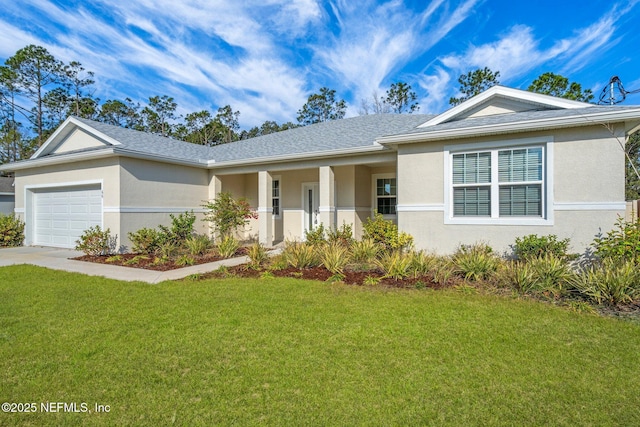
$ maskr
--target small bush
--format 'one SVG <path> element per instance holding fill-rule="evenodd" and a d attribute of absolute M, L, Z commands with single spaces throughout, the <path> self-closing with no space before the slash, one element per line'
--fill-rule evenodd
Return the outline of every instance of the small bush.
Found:
<path fill-rule="evenodd" d="M 392 222 L 392 221 L 384 219 L 383 215 L 376 212 L 373 218 L 368 218 L 366 222 L 363 224 L 364 232 L 364 237 L 368 238 L 381 245 L 387 250 L 404 250 L 410 248 L 413 244 L 413 237 L 407 233 L 399 232 L 397 225 Z"/>
<path fill-rule="evenodd" d="M 186 254 L 181 256 L 175 261 L 176 265 L 183 266 L 190 266 L 195 264 L 195 259 L 190 255 L 186 255 Z"/>
<path fill-rule="evenodd" d="M 230 258 L 234 256 L 238 249 L 239 249 L 240 245 L 239 241 L 232 236 L 224 236 L 220 241 L 217 248 L 219 255 L 224 258 Z"/>
<path fill-rule="evenodd" d="M 194 234 L 194 225 L 196 218 L 194 212 L 185 212 L 176 216 L 170 213 L 170 216 L 172 223 L 170 227 L 161 225 L 158 227 L 164 238 L 180 245 L 183 243 Z"/>
<path fill-rule="evenodd" d="M 255 243 L 249 247 L 247 255 L 249 259 L 248 267 L 255 270 L 259 270 L 265 264 L 269 257 L 267 253 L 266 249 L 263 245 L 259 243 Z"/>
<path fill-rule="evenodd" d="M 143 228 L 135 232 L 129 232 L 128 236 L 132 244 L 132 251 L 135 253 L 139 253 L 151 255 L 158 251 L 161 243 L 161 237 L 157 230 L 149 228 Z"/>
<path fill-rule="evenodd" d="M 377 265 L 383 270 L 385 276 L 397 280 L 401 280 L 409 276 L 409 270 L 411 262 L 411 257 L 397 250 L 386 253 L 377 261 Z"/>
<path fill-rule="evenodd" d="M 592 244 L 596 255 L 603 259 L 610 258 L 615 260 L 640 262 L 640 219 L 634 222 L 626 222 L 622 218 L 618 218 L 614 228 L 604 236 L 596 238 Z"/>
<path fill-rule="evenodd" d="M 137 255 L 132 258 L 126 261 L 125 262 L 126 265 L 136 265 L 140 263 L 141 261 L 150 259 L 149 256 L 145 255 Z"/>
<path fill-rule="evenodd" d="M 381 250 L 381 246 L 372 239 L 367 238 L 360 241 L 356 241 L 352 243 L 351 249 L 352 259 L 356 262 L 371 263 L 375 262 L 376 259 Z"/>
<path fill-rule="evenodd" d="M 305 242 L 310 245 L 317 246 L 325 244 L 326 242 L 324 225 L 321 223 L 312 230 L 305 230 Z"/>
<path fill-rule="evenodd" d="M 514 246 L 514 254 L 517 259 L 521 260 L 525 260 L 542 256 L 549 254 L 559 258 L 564 258 L 568 256 L 568 249 L 570 238 L 559 240 L 556 235 L 539 236 L 535 234 L 531 234 L 523 237 L 522 238 L 518 237 Z"/>
<path fill-rule="evenodd" d="M 244 198 L 234 199 L 230 192 L 221 192 L 216 196 L 215 200 L 205 202 L 202 206 L 207 210 L 204 220 L 212 224 L 212 230 L 222 237 L 228 236 L 234 232 L 240 227 L 248 224 L 251 219 L 257 219 L 257 214 L 251 210 L 248 200 Z"/>
<path fill-rule="evenodd" d="M 87 255 L 95 256 L 102 255 L 112 255 L 115 251 L 117 240 L 117 236 L 110 236 L 110 229 L 102 230 L 100 226 L 94 226 L 84 231 L 76 243 L 75 249 L 83 252 Z"/>
<path fill-rule="evenodd" d="M 514 262 L 510 262 L 505 265 L 505 268 L 500 270 L 498 279 L 499 283 L 508 288 L 514 288 L 518 291 L 525 294 L 531 293 L 538 290 L 538 283 L 535 279 L 532 269 L 529 264 L 519 261 Z"/>
<path fill-rule="evenodd" d="M 412 251 L 409 255 L 410 263 L 409 268 L 410 272 L 414 277 L 418 277 L 423 276 L 431 272 L 435 267 L 437 263 L 437 257 L 428 254 L 423 251 Z"/>
<path fill-rule="evenodd" d="M 610 258 L 604 260 L 601 266 L 594 266 L 578 275 L 570 282 L 576 292 L 588 300 L 597 304 L 604 304 L 612 306 L 620 304 L 630 303 L 640 298 L 640 271 L 637 264 L 630 261 L 617 262 Z"/>
<path fill-rule="evenodd" d="M 446 285 L 449 281 L 455 274 L 456 270 L 452 260 L 447 257 L 445 258 L 438 258 L 434 269 L 433 276 L 433 280 L 437 283 L 441 285 Z"/>
<path fill-rule="evenodd" d="M 5 215 L 0 213 L 0 247 L 5 247 L 22 246 L 24 239 L 24 230 L 25 224 L 19 218 L 14 215 Z"/>
<path fill-rule="evenodd" d="M 175 242 L 171 241 L 162 242 L 158 247 L 157 253 L 159 254 L 161 258 L 168 259 L 172 257 L 177 254 L 179 248 Z"/>
<path fill-rule="evenodd" d="M 283 254 L 284 259 L 286 259 L 288 265 L 300 269 L 308 268 L 318 266 L 320 262 L 317 254 L 313 246 L 307 243 L 295 242 L 288 242 L 285 247 Z"/>
<path fill-rule="evenodd" d="M 364 280 L 363 279 L 363 284 L 367 286 L 374 286 L 378 285 L 381 279 L 379 277 L 373 276 L 366 276 Z"/>
<path fill-rule="evenodd" d="M 196 256 L 205 254 L 211 246 L 211 240 L 207 236 L 201 235 L 194 235 L 185 240 L 185 246 L 186 248 L 192 256 Z"/>
<path fill-rule="evenodd" d="M 349 263 L 350 257 L 348 248 L 336 241 L 324 246 L 320 251 L 320 255 L 321 261 L 325 268 L 335 275 L 339 275 L 343 273 L 345 266 Z"/>
<path fill-rule="evenodd" d="M 575 275 L 566 261 L 551 254 L 547 255 L 530 260 L 529 263 L 535 284 L 533 289 L 543 292 L 549 293 L 556 297 L 562 296 L 566 293 L 567 287 Z"/>
<path fill-rule="evenodd" d="M 337 243 L 343 246 L 348 247 L 353 243 L 353 230 L 352 225 L 343 222 L 342 226 L 333 230 L 329 230 L 327 233 L 327 241 L 330 243 Z"/>
<path fill-rule="evenodd" d="M 480 243 L 472 245 L 461 245 L 452 258 L 457 269 L 466 279 L 474 281 L 485 280 L 495 273 L 500 265 L 501 261 L 493 252 L 492 248 L 485 244 Z"/>

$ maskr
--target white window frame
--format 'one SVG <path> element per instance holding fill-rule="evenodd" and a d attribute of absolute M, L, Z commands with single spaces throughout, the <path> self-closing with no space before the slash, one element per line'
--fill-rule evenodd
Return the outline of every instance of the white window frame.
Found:
<path fill-rule="evenodd" d="M 398 210 L 398 180 L 396 174 L 392 173 L 388 173 L 384 174 L 372 174 L 372 214 L 377 211 L 378 202 L 377 187 L 377 180 L 382 179 L 396 179 L 396 196 L 395 194 L 396 202 L 396 214 L 383 214 L 384 219 L 396 219 Z"/>
<path fill-rule="evenodd" d="M 491 225 L 554 225 L 553 210 L 553 169 L 554 159 L 553 152 L 554 142 L 551 136 L 537 137 L 492 142 L 450 145 L 444 146 L 444 193 L 445 197 L 444 224 Z M 524 216 L 520 217 L 508 216 L 499 216 L 499 189 L 501 185 L 499 181 L 498 152 L 504 150 L 526 148 L 541 147 L 543 156 L 542 205 L 542 217 L 536 217 Z M 482 152 L 491 152 L 491 217 L 454 216 L 453 197 L 453 155 L 458 154 Z M 508 184 L 513 185 L 518 183 L 502 183 L 503 186 Z M 476 186 L 472 184 L 467 186 Z"/>
<path fill-rule="evenodd" d="M 283 208 L 282 207 L 282 181 L 280 176 L 273 176 L 272 179 L 271 191 L 272 209 L 272 213 L 273 211 L 273 200 L 277 199 L 279 203 L 278 205 L 279 209 L 278 210 L 278 214 L 273 213 L 273 218 L 276 219 L 280 219 L 281 217 Z M 278 182 L 278 197 L 273 197 L 274 182 Z"/>

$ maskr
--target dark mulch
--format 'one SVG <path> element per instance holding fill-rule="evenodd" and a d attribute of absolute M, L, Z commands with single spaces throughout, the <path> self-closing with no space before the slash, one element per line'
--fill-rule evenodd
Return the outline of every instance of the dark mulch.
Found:
<path fill-rule="evenodd" d="M 121 266 L 159 271 L 167 271 L 182 268 L 190 266 L 188 265 L 179 265 L 175 262 L 179 257 L 175 257 L 164 263 L 158 264 L 154 264 L 155 257 L 151 256 L 141 256 L 135 264 L 127 264 L 134 258 L 141 254 L 120 254 L 118 260 L 107 262 L 110 256 L 99 256 L 85 255 L 71 259 L 82 261 Z M 192 256 L 195 265 L 204 264 L 224 259 L 215 253 L 209 253 L 199 256 Z M 233 256 L 245 256 L 247 252 L 246 248 L 240 248 Z"/>
<path fill-rule="evenodd" d="M 378 279 L 378 286 L 397 288 L 421 288 L 440 289 L 453 286 L 458 283 L 454 280 L 451 280 L 445 284 L 440 284 L 435 281 L 432 276 L 424 276 L 416 278 L 406 278 L 402 280 L 397 280 L 390 278 L 384 278 L 382 272 L 378 270 L 362 271 L 345 270 L 341 280 L 344 284 L 363 286 L 367 278 L 372 277 Z M 276 277 L 283 277 L 298 278 L 307 280 L 328 281 L 335 277 L 335 275 L 322 266 L 310 268 L 300 269 L 290 267 L 278 270 L 269 270 L 270 274 Z M 228 269 L 224 274 L 230 274 L 238 277 L 253 278 L 260 277 L 265 270 L 257 270 L 249 268 L 245 265 L 239 265 Z M 200 277 L 203 278 L 220 276 L 214 272 Z"/>

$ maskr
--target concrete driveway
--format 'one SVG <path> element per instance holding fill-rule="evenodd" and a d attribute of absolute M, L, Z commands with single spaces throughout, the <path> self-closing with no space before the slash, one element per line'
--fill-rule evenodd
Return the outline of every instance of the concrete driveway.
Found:
<path fill-rule="evenodd" d="M 44 247 L 18 247 L 16 248 L 0 248 L 0 267 L 21 264 L 30 264 L 64 271 L 80 273 L 93 276 L 102 276 L 108 278 L 126 281 L 140 281 L 150 283 L 158 283 L 164 281 L 181 279 L 190 275 L 209 272 L 218 269 L 221 265 L 232 266 L 247 263 L 247 257 L 242 257 L 224 260 L 206 264 L 202 264 L 163 272 L 150 270 L 101 264 L 68 259 L 80 256 L 84 253 L 78 251 L 67 249 Z"/>

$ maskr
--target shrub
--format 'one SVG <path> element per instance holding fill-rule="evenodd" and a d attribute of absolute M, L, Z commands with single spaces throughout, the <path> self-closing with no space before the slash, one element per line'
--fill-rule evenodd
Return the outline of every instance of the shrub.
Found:
<path fill-rule="evenodd" d="M 212 230 L 218 233 L 220 237 L 225 237 L 236 231 L 239 227 L 244 226 L 249 223 L 250 219 L 257 219 L 256 213 L 251 210 L 249 203 L 245 198 L 234 199 L 230 192 L 220 192 L 213 201 L 208 201 L 202 205 L 207 211 L 203 220 L 212 223 Z"/>
<path fill-rule="evenodd" d="M 0 247 L 22 246 L 24 239 L 24 230 L 25 224 L 19 218 L 14 215 L 4 215 L 0 213 Z"/>
<path fill-rule="evenodd" d="M 95 256 L 100 255 L 112 255 L 115 251 L 117 240 L 117 236 L 110 236 L 110 229 L 102 230 L 100 226 L 94 226 L 84 231 L 76 243 L 75 249 L 82 251 L 87 255 Z"/>
<path fill-rule="evenodd" d="M 529 262 L 537 289 L 544 292 L 548 292 L 557 297 L 565 293 L 566 289 L 574 274 L 570 267 L 566 261 L 554 255 L 549 254 L 544 256 L 533 259 Z"/>
<path fill-rule="evenodd" d="M 195 264 L 195 259 L 190 255 L 186 255 L 186 254 L 181 256 L 175 261 L 176 265 L 182 266 L 186 266 L 188 265 L 190 266 Z"/>
<path fill-rule="evenodd" d="M 310 245 L 315 246 L 322 245 L 326 243 L 325 236 L 325 230 L 324 226 L 321 222 L 320 224 L 316 226 L 313 230 L 305 230 L 305 242 Z"/>
<path fill-rule="evenodd" d="M 189 252 L 193 256 L 202 255 L 206 253 L 211 246 L 211 240 L 207 236 L 201 235 L 194 235 L 185 240 L 185 246 Z"/>
<path fill-rule="evenodd" d="M 437 258 L 433 275 L 433 280 L 437 283 L 444 286 L 455 273 L 455 266 L 450 258 Z"/>
<path fill-rule="evenodd" d="M 604 260 L 601 266 L 594 266 L 578 275 L 577 274 L 571 282 L 573 289 L 588 300 L 597 304 L 604 304 L 613 306 L 632 302 L 640 297 L 640 271 L 636 263 L 629 261 L 617 262 L 610 258 Z"/>
<path fill-rule="evenodd" d="M 409 255 L 410 262 L 409 269 L 412 275 L 417 278 L 418 277 L 423 276 L 429 273 L 433 270 L 437 263 L 437 258 L 422 251 L 412 251 Z"/>
<path fill-rule="evenodd" d="M 337 242 L 333 242 L 324 246 L 320 251 L 320 258 L 322 263 L 326 269 L 335 274 L 342 274 L 345 266 L 349 263 L 349 252 L 348 248 Z"/>
<path fill-rule="evenodd" d="M 268 256 L 266 249 L 263 245 L 259 243 L 255 243 L 249 247 L 247 255 L 250 261 L 248 264 L 249 268 L 257 270 L 261 268 L 267 262 Z"/>
<path fill-rule="evenodd" d="M 546 255 L 551 254 L 559 258 L 564 258 L 568 256 L 567 252 L 570 239 L 558 240 L 556 235 L 539 236 L 534 234 L 516 238 L 514 249 L 514 254 L 517 259 L 521 260 L 525 260 Z"/>
<path fill-rule="evenodd" d="M 171 240 L 180 245 L 193 235 L 194 231 L 195 216 L 193 212 L 185 212 L 176 216 L 170 213 L 170 217 L 172 221 L 171 227 L 160 225 L 159 227 L 161 235 L 161 240 Z"/>
<path fill-rule="evenodd" d="M 382 214 L 376 212 L 373 219 L 368 217 L 367 220 L 363 225 L 365 238 L 369 238 L 381 245 L 387 250 L 403 250 L 412 246 L 413 242 L 413 237 L 407 233 L 399 232 L 396 224 L 389 220 L 385 220 Z"/>
<path fill-rule="evenodd" d="M 140 263 L 141 261 L 150 259 L 149 256 L 145 255 L 137 255 L 132 258 L 126 261 L 125 262 L 126 265 L 136 265 Z"/>
<path fill-rule="evenodd" d="M 519 261 L 507 263 L 504 269 L 500 270 L 499 278 L 499 282 L 508 287 L 513 287 L 518 291 L 525 294 L 535 292 L 538 288 L 538 284 L 534 277 L 532 270 L 529 264 Z"/>
<path fill-rule="evenodd" d="M 607 258 L 611 258 L 615 260 L 626 260 L 640 262 L 640 219 L 634 222 L 626 222 L 621 217 L 616 221 L 615 228 L 608 232 L 605 236 L 597 237 L 592 244 L 596 255 L 603 259 Z"/>
<path fill-rule="evenodd" d="M 301 269 L 313 267 L 319 265 L 319 258 L 313 246 L 307 243 L 295 242 L 288 242 L 285 247 L 283 254 L 284 260 L 286 258 L 287 264 L 295 268 Z"/>
<path fill-rule="evenodd" d="M 226 236 L 221 239 L 218 245 L 217 250 L 221 257 L 226 258 L 230 258 L 234 256 L 238 249 L 239 249 L 240 245 L 239 241 L 232 236 Z"/>
<path fill-rule="evenodd" d="M 178 251 L 179 248 L 174 241 L 166 241 L 161 243 L 158 247 L 157 253 L 159 254 L 161 258 L 168 259 L 175 255 Z"/>
<path fill-rule="evenodd" d="M 150 255 L 156 253 L 159 249 L 161 242 L 161 237 L 156 229 L 149 228 L 143 228 L 135 232 L 129 232 L 128 236 L 132 244 L 132 251 L 135 253 L 141 253 Z"/>
<path fill-rule="evenodd" d="M 411 261 L 411 257 L 397 250 L 386 253 L 377 261 L 377 265 L 383 270 L 385 277 L 389 277 L 396 280 L 401 280 L 409 276 L 409 269 Z"/>
<path fill-rule="evenodd" d="M 458 271 L 463 274 L 465 278 L 474 281 L 483 280 L 488 278 L 496 272 L 501 262 L 501 260 L 493 254 L 492 248 L 487 245 L 482 243 L 471 245 L 461 245 L 453 257 L 453 261 Z"/>
<path fill-rule="evenodd" d="M 374 263 L 382 247 L 371 238 L 367 238 L 360 241 L 356 241 L 352 243 L 351 250 L 352 258 L 355 262 Z"/>
<path fill-rule="evenodd" d="M 352 225 L 343 222 L 342 226 L 333 230 L 329 230 L 327 233 L 327 241 L 330 243 L 337 243 L 347 247 L 351 246 L 353 242 L 353 230 Z"/>

